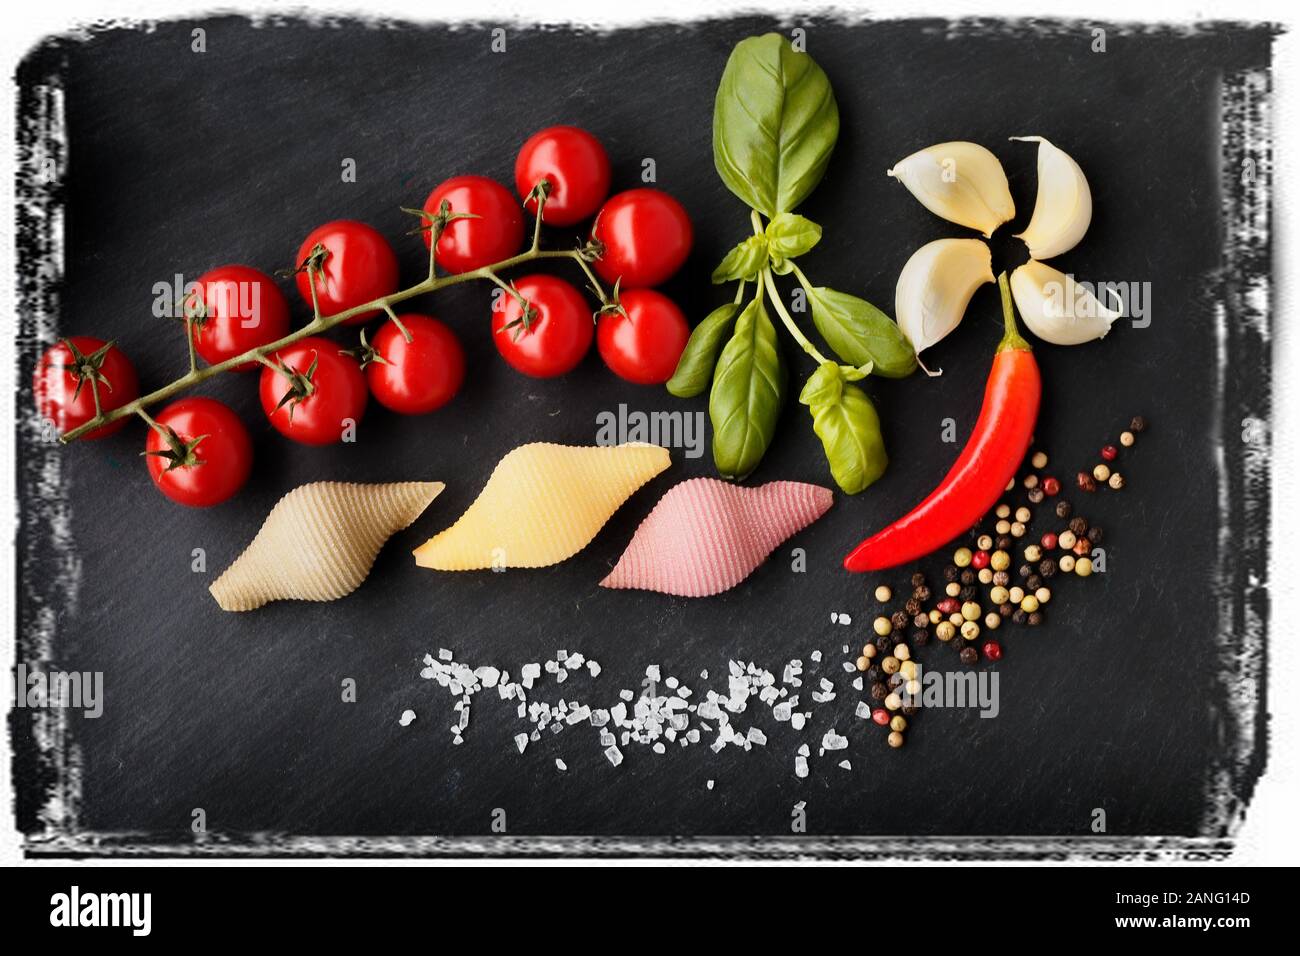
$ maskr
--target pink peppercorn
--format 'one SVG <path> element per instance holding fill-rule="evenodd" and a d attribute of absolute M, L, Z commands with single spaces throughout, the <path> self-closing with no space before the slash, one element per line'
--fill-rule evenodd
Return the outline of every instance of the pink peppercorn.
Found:
<path fill-rule="evenodd" d="M 937 603 L 936 609 L 945 615 L 950 615 L 959 611 L 961 606 L 957 599 L 953 598 L 945 598 Z"/>
<path fill-rule="evenodd" d="M 890 720 L 890 714 L 883 708 L 877 708 L 872 711 L 872 718 L 875 723 L 883 726 L 888 724 Z"/>
<path fill-rule="evenodd" d="M 990 556 L 988 552 L 980 549 L 973 554 L 971 564 L 977 570 L 986 568 L 989 564 L 990 560 Z"/>
<path fill-rule="evenodd" d="M 990 641 L 983 644 L 982 650 L 985 657 L 992 661 L 1000 660 L 1002 656 L 1002 648 L 998 642 Z"/>
<path fill-rule="evenodd" d="M 1041 539 L 1041 547 L 1045 550 L 1051 550 L 1056 548 L 1058 543 L 1058 536 L 1054 533 L 1048 532 L 1043 535 Z"/>
<path fill-rule="evenodd" d="M 1045 477 L 1042 482 L 1042 489 L 1047 496 L 1054 496 L 1058 494 L 1060 490 L 1060 481 L 1054 477 Z"/>
<path fill-rule="evenodd" d="M 1104 460 L 1111 461 L 1117 459 L 1118 451 L 1116 447 L 1112 445 L 1106 445 L 1101 450 L 1101 455 Z"/>

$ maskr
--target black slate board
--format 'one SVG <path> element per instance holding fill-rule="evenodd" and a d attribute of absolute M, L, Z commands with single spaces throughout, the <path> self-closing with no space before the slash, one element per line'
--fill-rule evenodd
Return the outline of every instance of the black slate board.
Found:
<path fill-rule="evenodd" d="M 506 808 L 511 836 L 789 835 L 792 804 L 806 800 L 811 836 L 1089 837 L 1093 808 L 1105 808 L 1110 837 L 1223 837 L 1262 768 L 1263 742 L 1238 750 L 1241 729 L 1263 729 L 1263 707 L 1235 715 L 1219 680 L 1221 604 L 1247 615 L 1246 596 L 1220 576 L 1218 481 L 1241 460 L 1233 422 L 1268 412 L 1267 346 L 1252 351 L 1225 388 L 1217 376 L 1215 307 L 1241 308 L 1223 202 L 1226 84 L 1269 65 L 1270 30 L 1223 25 L 1194 30 L 1110 28 L 1107 53 L 1092 53 L 1091 24 L 808 23 L 808 47 L 833 81 L 844 128 L 827 176 L 802 210 L 827 229 L 805 266 L 816 281 L 864 295 L 891 311 L 895 276 L 918 244 L 963 231 L 936 218 L 882 173 L 900 157 L 938 141 L 964 138 L 991 146 L 1007 167 L 1023 225 L 1034 201 L 1034 149 L 1007 137 L 1042 133 L 1074 154 L 1092 181 L 1096 212 L 1088 238 L 1059 264 L 1081 278 L 1151 282 L 1154 320 L 1080 349 L 1037 348 L 1046 386 L 1039 437 L 1068 478 L 1137 412 L 1153 423 L 1123 467 L 1131 488 L 1088 504 L 1108 532 L 1109 573 L 1061 586 L 1043 629 L 1006 633 L 998 720 L 959 710 L 921 714 L 900 753 L 856 717 L 840 646 L 861 644 L 870 618 L 864 580 L 839 570 L 845 549 L 911 504 L 945 472 L 957 448 L 939 441 L 944 417 L 971 428 L 999 323 L 995 289 L 980 290 L 960 331 L 929 356 L 947 375 L 867 384 L 884 421 L 892 466 L 876 487 L 835 507 L 733 592 L 701 602 L 596 587 L 661 493 L 684 477 L 712 474 L 711 458 L 683 458 L 630 501 L 580 556 L 545 571 L 440 575 L 414 567 L 407 553 L 471 502 L 502 454 L 525 441 L 592 442 L 601 410 L 706 408 L 616 381 L 594 356 L 563 381 L 526 381 L 499 362 L 486 333 L 488 289 L 463 287 L 441 293 L 428 308 L 461 330 L 472 374 L 453 407 L 429 419 L 402 419 L 372 407 L 355 446 L 296 448 L 262 425 L 251 383 L 228 375 L 203 390 L 233 405 L 253 428 L 256 474 L 236 503 L 203 513 L 171 506 L 156 493 L 138 459 L 139 427 L 106 442 L 53 450 L 20 428 L 20 654 L 106 675 L 107 703 L 101 719 L 68 718 L 54 747 L 33 745 L 28 713 L 15 719 L 19 824 L 40 848 L 87 851 L 77 834 L 135 832 L 107 846 L 193 847 L 192 810 L 235 848 L 253 835 L 486 836 L 494 808 Z M 237 17 L 101 31 L 34 50 L 20 74 L 28 114 L 50 75 L 66 87 L 67 172 L 51 199 L 66 210 L 66 277 L 57 287 L 26 288 L 28 305 L 56 292 L 60 331 L 118 338 L 149 385 L 167 381 L 184 360 L 180 338 L 150 311 L 153 283 L 227 262 L 283 267 L 310 228 L 330 218 L 360 217 L 395 238 L 407 281 L 419 279 L 423 256 L 402 213 L 444 177 L 470 171 L 509 181 L 518 143 L 543 124 L 577 122 L 604 140 L 619 189 L 637 184 L 643 157 L 695 217 L 697 249 L 667 290 L 697 319 L 715 303 L 710 268 L 746 230 L 745 211 L 713 173 L 710 138 L 713 91 L 732 44 L 776 25 L 759 18 L 601 33 L 509 28 L 507 53 L 489 52 L 489 28 L 286 21 L 257 28 Z M 445 646 L 466 662 L 518 669 L 566 647 L 599 659 L 606 704 L 655 662 L 696 689 L 724 691 L 729 657 L 777 671 L 791 657 L 840 686 L 802 736 L 750 712 L 772 740 L 754 752 L 629 748 L 622 767 L 609 767 L 589 727 L 514 752 L 514 709 L 484 694 L 462 747 L 450 745 L 451 699 L 418 677 L 421 656 Z M 317 479 L 444 479 L 447 491 L 383 552 L 366 586 L 346 601 L 223 615 L 205 591 L 287 489 Z M 790 400 L 774 445 L 755 478 L 830 482 L 805 409 Z M 53 591 L 60 561 L 34 481 L 47 456 L 58 455 L 80 581 L 74 600 Z M 793 775 L 794 750 L 832 726 L 851 737 L 849 751 L 817 759 L 806 781 Z M 38 615 L 52 604 L 64 608 L 48 648 L 37 636 Z M 28 323 L 20 352 L 24 403 L 35 351 Z M 1268 279 L 1267 232 L 1248 267 Z M 998 238 L 996 264 L 1016 264 L 1014 242 Z M 808 573 L 790 572 L 791 546 L 807 550 Z M 194 547 L 206 549 L 209 574 L 190 572 Z M 358 703 L 340 703 L 341 680 L 358 682 Z M 356 159 L 357 183 L 340 182 L 340 162 Z M 206 53 L 190 52 L 193 27 L 206 29 Z M 932 646 L 925 660 L 946 668 L 953 657 Z M 1262 569 L 1262 540 L 1240 552 Z M 852 612 L 853 628 L 830 624 L 831 611 Z M 420 718 L 406 729 L 396 719 L 409 706 Z M 19 223 L 30 256 L 36 227 Z M 801 379 L 810 366 L 790 348 Z"/>

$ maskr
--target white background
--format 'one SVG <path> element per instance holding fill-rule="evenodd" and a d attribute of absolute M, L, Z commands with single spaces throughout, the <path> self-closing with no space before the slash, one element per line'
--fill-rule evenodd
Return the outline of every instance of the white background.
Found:
<path fill-rule="evenodd" d="M 1300 606 L 1300 575 L 1289 569 L 1292 546 L 1300 537 L 1300 334 L 1289 326 L 1295 315 L 1294 276 L 1285 252 L 1294 249 L 1297 158 L 1297 92 L 1300 43 L 1294 33 L 1281 36 L 1275 47 L 1274 151 L 1275 247 L 1274 376 L 1273 547 L 1284 559 L 1282 576 L 1270 569 L 1272 606 L 1269 675 L 1270 742 L 1267 769 L 1238 836 L 1239 848 L 1232 862 L 1275 865 L 1300 863 L 1300 816 L 1295 810 L 1300 794 L 1300 695 L 1291 690 L 1300 674 L 1300 642 L 1289 629 L 1294 610 Z M 1293 3 L 1252 1 L 1196 4 L 1142 0 L 948 2 L 894 0 L 865 7 L 805 4 L 807 13 L 839 12 L 853 17 L 1043 15 L 1098 20 L 1188 23 L 1208 19 L 1275 21 L 1297 30 Z M 566 22 L 610 26 L 654 20 L 682 21 L 698 18 L 703 6 L 698 0 L 628 0 L 617 7 L 601 0 L 463 0 L 455 4 L 410 0 L 372 0 L 347 4 L 313 4 L 311 15 L 357 13 L 417 20 L 471 20 L 479 22 Z M 24 53 L 43 37 L 83 24 L 199 16 L 215 7 L 192 0 L 143 0 L 133 3 L 87 0 L 46 0 L 7 5 L 0 47 L 0 66 L 8 86 L 7 104 L 0 112 L 0 181 L 14 182 L 14 69 Z M 8 347 L 16 336 L 14 197 L 6 184 L 0 213 L 3 271 L 0 281 L 0 338 L 4 350 L 0 368 L 0 393 L 8 404 L 15 402 L 15 359 Z M 0 652 L 4 672 L 0 700 L 6 712 L 11 708 L 15 615 L 7 600 L 14 591 L 14 551 L 0 548 L 3 643 Z M 760 11 L 787 15 L 794 5 L 755 0 L 712 0 L 707 15 Z M 0 434 L 0 502 L 15 502 L 11 436 Z M 13 862 L 22 857 L 9 806 L 0 822 L 0 861 Z M 222 2 L 221 11 L 289 13 L 300 7 L 272 0 L 260 3 Z M 0 793 L 11 794 L 8 728 L 4 730 L 0 756 Z M 17 515 L 12 504 L 3 506 L 6 540 L 13 541 Z M 285 861 L 261 861 L 263 865 L 284 865 Z"/>

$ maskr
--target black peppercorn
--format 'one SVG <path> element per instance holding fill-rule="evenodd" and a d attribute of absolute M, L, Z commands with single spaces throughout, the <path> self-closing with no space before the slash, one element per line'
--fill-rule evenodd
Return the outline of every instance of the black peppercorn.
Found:
<path fill-rule="evenodd" d="M 1015 609 L 1013 605 L 1009 602 L 1006 602 L 998 607 L 998 612 L 1000 616 L 1004 618 L 1012 615 Z"/>
<path fill-rule="evenodd" d="M 1145 419 L 1141 416 L 1136 416 L 1131 419 L 1129 430 L 1136 433 L 1144 431 L 1146 424 Z"/>
<path fill-rule="evenodd" d="M 1036 591 L 1043 586 L 1043 580 L 1041 576 L 1037 574 L 1032 574 L 1027 577 L 1025 584 L 1026 589 L 1030 591 Z"/>
<path fill-rule="evenodd" d="M 1050 558 L 1044 558 L 1039 565 L 1039 574 L 1045 578 L 1049 578 L 1053 576 L 1057 573 L 1058 567 L 1057 562 Z"/>
<path fill-rule="evenodd" d="M 901 686 L 906 682 L 906 679 L 900 671 L 888 676 L 887 686 L 891 689 L 896 689 Z"/>
<path fill-rule="evenodd" d="M 959 593 L 959 598 L 963 603 L 973 601 L 978 595 L 978 588 L 972 585 L 962 587 Z"/>
<path fill-rule="evenodd" d="M 977 573 L 974 569 L 967 568 L 962 571 L 959 579 L 961 584 L 965 586 L 971 585 L 975 583 L 977 579 Z"/>
<path fill-rule="evenodd" d="M 1036 611 L 1030 613 L 1027 618 L 1028 624 L 1031 626 L 1037 626 L 1041 624 L 1043 620 L 1042 612 Z"/>
<path fill-rule="evenodd" d="M 1070 530 L 1077 536 L 1086 534 L 1089 526 L 1086 518 L 1081 515 L 1073 518 L 1069 523 Z"/>
<path fill-rule="evenodd" d="M 1018 569 L 1018 575 L 1022 578 L 1028 577 L 1032 572 L 1032 568 L 1027 564 L 1023 564 Z"/>
<path fill-rule="evenodd" d="M 900 610 L 892 614 L 890 620 L 895 630 L 901 630 L 907 627 L 910 617 L 906 611 Z"/>
<path fill-rule="evenodd" d="M 1004 535 L 997 537 L 995 544 L 997 550 L 1010 551 L 1014 543 L 1012 537 L 1008 535 Z"/>
<path fill-rule="evenodd" d="M 870 695 L 875 700 L 883 700 L 888 694 L 888 690 L 883 683 L 878 681 L 872 683 L 870 689 Z"/>
<path fill-rule="evenodd" d="M 914 716 L 919 710 L 918 706 L 909 704 L 902 706 L 901 711 L 902 714 L 908 717 Z"/>
<path fill-rule="evenodd" d="M 996 586 L 1007 587 L 1010 583 L 1010 576 L 1008 572 L 1004 571 L 995 571 L 992 582 Z"/>
<path fill-rule="evenodd" d="M 1011 616 L 1014 623 L 1021 624 L 1025 623 L 1027 616 L 1026 612 L 1021 609 L 1016 609 Z"/>
<path fill-rule="evenodd" d="M 1027 498 L 1030 503 L 1036 504 L 1040 503 L 1044 500 L 1045 494 L 1041 487 L 1034 487 L 1027 492 Z"/>
<path fill-rule="evenodd" d="M 910 640 L 913 645 L 918 647 L 928 645 L 929 633 L 925 630 L 918 630 L 912 633 Z M 928 618 L 926 622 L 928 625 Z M 923 626 L 919 624 L 917 626 Z"/>
<path fill-rule="evenodd" d="M 1087 532 L 1087 538 L 1092 544 L 1097 545 L 1101 543 L 1103 536 L 1103 530 L 1098 526 L 1091 526 Z"/>
<path fill-rule="evenodd" d="M 911 578 L 911 583 L 914 588 L 918 588 L 925 585 L 926 581 L 925 575 L 920 572 L 915 572 Z"/>
<path fill-rule="evenodd" d="M 1061 500 L 1056 503 L 1055 512 L 1058 518 L 1064 519 L 1069 517 L 1072 512 L 1072 508 L 1069 502 L 1065 500 Z"/>
<path fill-rule="evenodd" d="M 928 615 L 924 613 L 919 613 L 913 617 L 913 625 L 918 628 L 923 629 L 927 629 L 930 623 Z"/>
<path fill-rule="evenodd" d="M 925 602 L 929 600 L 931 596 L 931 592 L 928 586 L 922 585 L 915 588 L 913 592 L 913 596 L 917 601 Z"/>
<path fill-rule="evenodd" d="M 891 635 L 875 636 L 874 643 L 880 653 L 887 656 L 892 650 L 894 643 L 895 643 Z"/>
<path fill-rule="evenodd" d="M 871 666 L 865 673 L 866 680 L 870 682 L 878 682 L 882 681 L 883 673 L 878 666 Z"/>
<path fill-rule="evenodd" d="M 960 659 L 963 664 L 969 665 L 973 665 L 977 663 L 979 658 L 979 654 L 975 647 L 971 646 L 965 646 L 960 653 Z"/>
<path fill-rule="evenodd" d="M 949 582 L 956 581 L 960 574 L 960 570 L 954 565 L 949 564 L 943 569 L 943 576 L 945 580 Z"/>
<path fill-rule="evenodd" d="M 906 602 L 905 607 L 906 613 L 914 617 L 921 613 L 922 607 L 921 602 L 915 598 L 911 598 Z"/>

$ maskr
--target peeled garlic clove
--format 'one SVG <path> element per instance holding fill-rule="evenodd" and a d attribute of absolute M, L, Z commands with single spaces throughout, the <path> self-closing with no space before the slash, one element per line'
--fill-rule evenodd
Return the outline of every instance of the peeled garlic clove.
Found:
<path fill-rule="evenodd" d="M 913 254 L 901 271 L 896 288 L 895 312 L 898 324 L 917 353 L 941 340 L 959 324 L 975 291 L 981 284 L 995 282 L 991 267 L 991 253 L 984 241 L 973 239 L 940 239 L 924 245 Z M 922 366 L 928 375 L 940 374 Z"/>
<path fill-rule="evenodd" d="M 1075 283 L 1073 278 L 1044 263 L 1031 260 L 1014 271 L 1009 280 L 1015 303 L 1026 325 L 1039 338 L 1057 345 L 1075 345 L 1104 337 L 1110 329 L 1112 323 L 1122 315 L 1122 310 L 1108 309 L 1088 290 Z"/>
<path fill-rule="evenodd" d="M 927 209 L 949 221 L 978 230 L 987 238 L 1003 223 L 1015 217 L 1015 209 L 1006 175 L 996 156 L 986 148 L 970 142 L 950 142 L 936 145 L 915 153 L 898 162 L 887 174 L 901 182 Z"/>
<path fill-rule="evenodd" d="M 1035 205 L 1028 227 L 1017 237 L 1025 242 L 1033 259 L 1047 259 L 1060 255 L 1077 245 L 1086 232 L 1091 220 L 1092 203 L 1089 185 L 1080 167 L 1069 155 L 1041 136 L 1011 137 L 1019 141 L 1037 142 L 1039 146 L 1037 161 L 1038 191 Z"/>

